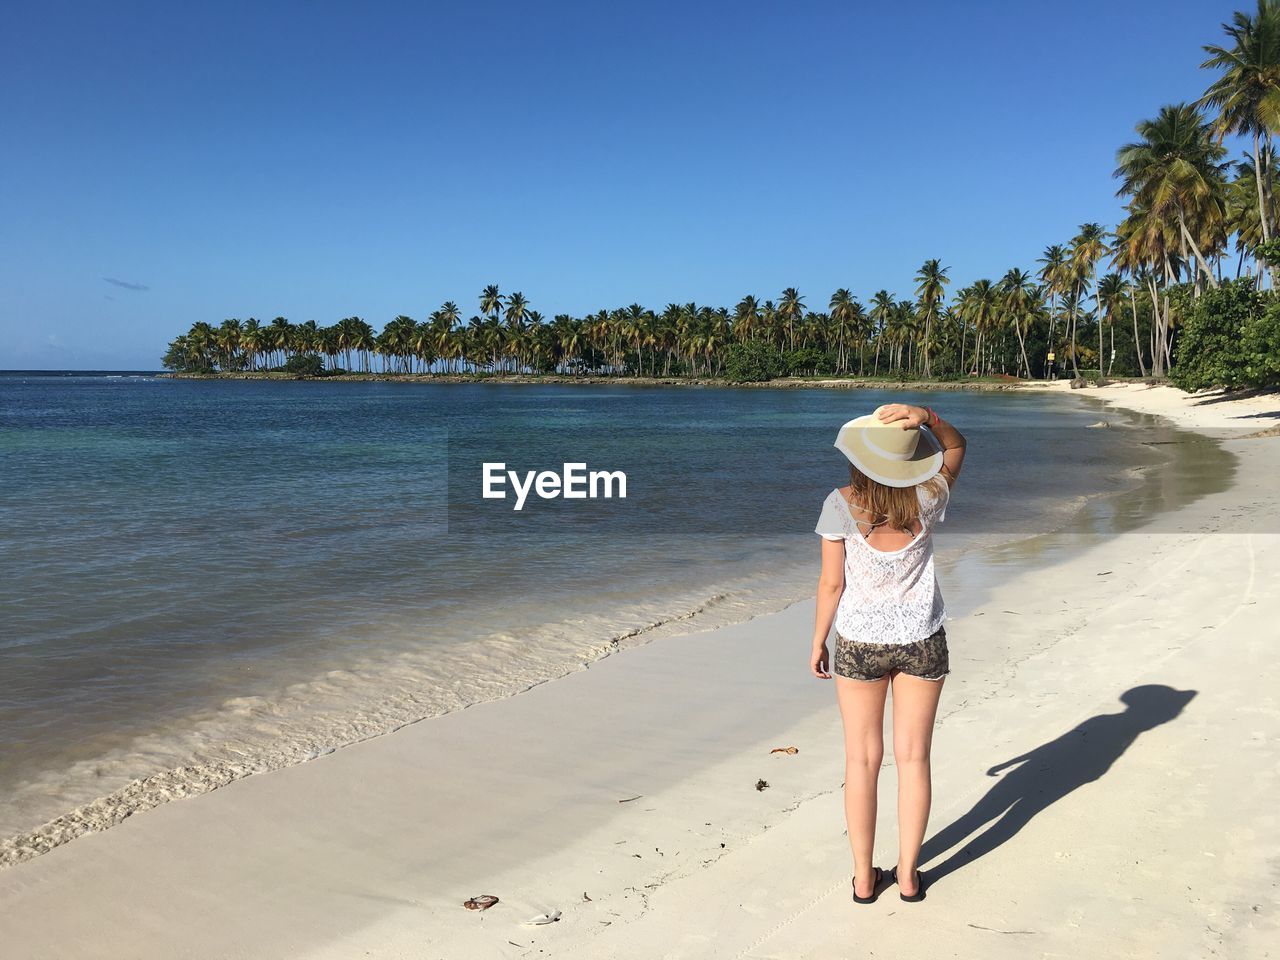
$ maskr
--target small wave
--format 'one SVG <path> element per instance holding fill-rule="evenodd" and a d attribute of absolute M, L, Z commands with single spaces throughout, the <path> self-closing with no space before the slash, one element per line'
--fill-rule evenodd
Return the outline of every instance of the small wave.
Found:
<path fill-rule="evenodd" d="M 108 829 L 133 815 L 170 801 L 207 793 L 245 777 L 302 763 L 416 722 L 520 693 L 583 668 L 612 654 L 666 636 L 698 632 L 772 612 L 802 598 L 800 570 L 792 581 L 772 573 L 767 581 L 739 583 L 688 603 L 674 612 L 651 615 L 606 632 L 604 616 L 595 615 L 573 623 L 547 624 L 521 636 L 494 634 L 476 643 L 398 656 L 394 660 L 329 671 L 319 677 L 287 687 L 280 696 L 234 697 L 192 726 L 176 748 L 172 732 L 138 740 L 116 756 L 85 761 L 25 787 L 40 795 L 66 795 L 70 785 L 102 783 L 104 777 L 125 780 L 124 772 L 156 759 L 186 754 L 184 761 L 142 778 L 136 778 L 31 830 L 0 841 L 0 868 L 26 861 L 83 835 Z"/>

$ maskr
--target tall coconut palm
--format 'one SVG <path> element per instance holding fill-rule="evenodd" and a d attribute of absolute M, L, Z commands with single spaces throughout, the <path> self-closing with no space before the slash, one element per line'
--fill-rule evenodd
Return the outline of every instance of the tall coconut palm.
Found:
<path fill-rule="evenodd" d="M 1269 197 L 1263 174 L 1262 141 L 1269 147 L 1272 134 L 1280 129 L 1280 5 L 1272 0 L 1257 0 L 1256 14 L 1252 16 L 1242 11 L 1235 12 L 1231 24 L 1221 24 L 1229 45 L 1205 45 L 1203 50 L 1210 55 L 1201 63 L 1201 68 L 1221 71 L 1221 75 L 1212 83 L 1198 103 L 1216 112 L 1213 127 L 1218 136 L 1237 134 L 1252 138 L 1257 201 L 1262 240 L 1271 239 L 1271 221 L 1268 209 Z"/>
<path fill-rule="evenodd" d="M 1072 283 L 1071 258 L 1066 246 L 1055 244 L 1046 248 L 1040 260 L 1041 268 L 1038 275 L 1042 285 L 1050 300 L 1049 319 L 1049 327 L 1045 354 L 1053 353 L 1056 347 L 1055 334 L 1055 323 L 1059 299 L 1070 291 Z M 1046 355 L 1045 362 L 1047 367 L 1049 357 Z"/>
<path fill-rule="evenodd" d="M 803 318 L 805 307 L 803 296 L 794 288 L 786 288 L 782 293 L 776 311 L 777 317 L 787 331 L 789 349 L 795 350 L 795 327 Z"/>
<path fill-rule="evenodd" d="M 949 282 L 947 275 L 949 268 L 942 268 L 939 259 L 930 259 L 925 262 L 916 276 L 917 287 L 916 292 L 919 312 L 924 325 L 923 375 L 927 377 L 931 376 L 928 343 L 930 338 L 932 325 L 937 315 L 937 311 L 942 299 L 945 287 Z"/>
<path fill-rule="evenodd" d="M 508 327 L 513 330 L 523 329 L 529 308 L 528 301 L 521 292 L 515 292 L 507 296 L 504 318 Z"/>
<path fill-rule="evenodd" d="M 231 370 L 236 368 L 236 357 L 240 350 L 240 340 L 242 325 L 240 319 L 226 319 L 216 331 L 215 341 L 220 355 L 219 364 L 223 370 Z"/>
<path fill-rule="evenodd" d="M 1039 289 L 1029 274 L 1019 268 L 1013 268 L 1006 273 L 998 285 L 998 292 L 1019 343 L 1021 363 L 1028 379 L 1032 376 L 1025 343 L 1026 339 L 1027 327 L 1034 312 L 1034 306 L 1039 297 Z"/>
<path fill-rule="evenodd" d="M 461 341 L 457 334 L 457 328 L 461 321 L 461 313 L 456 303 L 447 300 L 438 310 L 433 312 L 430 317 L 430 332 L 432 352 L 438 357 L 444 360 L 447 370 L 462 357 Z"/>
<path fill-rule="evenodd" d="M 1073 273 L 1077 279 L 1077 288 L 1075 294 L 1076 309 L 1072 311 L 1071 334 L 1073 374 L 1077 380 L 1080 376 L 1077 363 L 1077 347 L 1078 301 L 1093 284 L 1095 278 L 1098 261 L 1109 252 L 1106 232 L 1102 226 L 1096 223 L 1081 224 L 1078 235 L 1073 239 L 1070 255 Z M 1101 351 L 1098 359 L 1101 364 Z"/>
<path fill-rule="evenodd" d="M 971 310 L 970 301 L 973 294 L 972 286 L 966 286 L 956 292 L 952 309 L 953 315 L 959 331 L 959 366 L 958 371 L 963 377 L 968 369 L 965 362 L 967 337 L 969 324 L 968 319 Z"/>
<path fill-rule="evenodd" d="M 837 368 L 840 372 L 846 369 L 845 353 L 846 347 L 846 340 L 850 337 L 856 313 L 861 309 L 851 293 L 847 288 L 839 288 L 833 294 L 829 303 L 830 318 L 833 322 L 837 345 Z"/>
<path fill-rule="evenodd" d="M 1225 198 L 1225 221 L 1222 226 L 1225 234 L 1235 237 L 1238 256 L 1236 274 L 1238 279 L 1246 255 L 1256 259 L 1259 245 L 1270 238 L 1263 235 L 1264 224 L 1270 225 L 1276 222 L 1277 209 L 1275 188 L 1276 176 L 1273 150 L 1268 144 L 1262 144 L 1260 163 L 1237 163 L 1234 167 L 1234 177 L 1228 182 Z M 1264 189 L 1259 193 L 1255 167 L 1260 167 Z M 1263 272 L 1259 261 L 1259 276 Z"/>
<path fill-rule="evenodd" d="M 841 333 L 854 341 L 857 345 L 859 357 L 858 372 L 861 377 L 865 372 L 865 352 L 871 329 L 871 325 L 865 308 L 858 300 L 853 299 L 846 312 L 844 321 L 848 326 L 847 333 Z"/>
<path fill-rule="evenodd" d="M 318 349 L 326 359 L 326 368 L 331 369 L 336 367 L 337 359 L 341 352 L 338 343 L 338 329 L 336 324 L 318 329 Z"/>
<path fill-rule="evenodd" d="M 298 350 L 308 356 L 319 354 L 321 343 L 321 331 L 314 320 L 308 320 L 295 327 L 295 335 Z"/>
<path fill-rule="evenodd" d="M 291 326 L 288 320 L 280 315 L 273 319 L 266 332 L 270 349 L 280 353 L 280 363 L 287 361 L 289 348 L 291 344 Z"/>
<path fill-rule="evenodd" d="M 932 342 L 929 348 L 945 351 L 947 356 L 959 356 L 963 350 L 964 325 L 954 304 L 940 307 L 934 329 Z"/>
<path fill-rule="evenodd" d="M 254 371 L 257 367 L 257 356 L 263 350 L 265 341 L 263 330 L 258 320 L 251 317 L 244 325 L 241 334 L 241 344 L 245 353 L 249 370 Z"/>
<path fill-rule="evenodd" d="M 1155 119 L 1142 121 L 1135 127 L 1140 139 L 1121 148 L 1118 153 L 1115 174 L 1123 183 L 1117 195 L 1133 197 L 1146 205 L 1154 216 L 1171 216 L 1178 227 L 1183 243 L 1189 247 L 1207 283 L 1214 288 L 1218 285 L 1188 224 L 1189 215 L 1210 216 L 1214 204 L 1225 192 L 1225 149 L 1213 138 L 1211 129 L 1197 109 L 1186 104 L 1163 106 Z"/>
<path fill-rule="evenodd" d="M 374 348 L 376 339 L 372 326 L 358 316 L 350 318 L 352 330 L 352 347 L 360 354 L 362 362 L 361 367 L 363 372 L 367 373 L 371 371 L 370 360 L 370 355 Z"/>
<path fill-rule="evenodd" d="M 487 285 L 479 297 L 481 314 L 496 319 L 502 311 L 503 305 L 503 298 L 497 285 Z"/>
<path fill-rule="evenodd" d="M 914 370 L 914 347 L 920 332 L 920 318 L 914 301 L 904 299 L 896 302 L 893 314 L 893 322 L 897 335 L 897 366 L 899 370 Z M 905 362 L 902 355 L 904 347 L 907 353 Z"/>
<path fill-rule="evenodd" d="M 874 372 L 878 375 L 880 356 L 882 341 L 895 307 L 895 301 L 893 297 L 887 290 L 881 289 L 874 294 L 871 301 L 872 307 L 869 314 L 874 326 L 873 333 L 876 339 L 876 347 Z"/>
<path fill-rule="evenodd" d="M 1096 299 L 1099 311 L 1099 330 L 1098 334 L 1100 367 L 1100 376 L 1102 376 L 1103 337 L 1102 326 L 1105 318 L 1110 331 L 1111 348 L 1106 368 L 1106 375 L 1110 374 L 1111 367 L 1114 363 L 1115 348 L 1114 321 L 1115 314 L 1122 308 L 1127 294 L 1127 285 L 1118 273 L 1109 273 L 1098 280 Z"/>
<path fill-rule="evenodd" d="M 759 327 L 761 320 L 759 304 L 755 296 L 747 295 L 740 300 L 735 309 L 734 316 L 734 333 L 739 342 L 751 339 Z"/>
<path fill-rule="evenodd" d="M 1116 228 L 1117 241 L 1114 254 L 1116 265 L 1142 282 L 1151 299 L 1152 315 L 1150 346 L 1153 376 L 1164 376 L 1171 356 L 1171 298 L 1166 292 L 1180 275 L 1183 265 L 1178 256 L 1178 228 L 1169 218 L 1155 215 L 1149 206 L 1136 197 L 1127 206 L 1128 215 Z"/>
<path fill-rule="evenodd" d="M 997 289 L 989 279 L 980 279 L 971 284 L 964 302 L 967 322 L 973 326 L 976 338 L 974 372 L 980 376 L 983 371 L 984 349 L 990 334 L 998 324 L 998 307 L 999 295 Z"/>

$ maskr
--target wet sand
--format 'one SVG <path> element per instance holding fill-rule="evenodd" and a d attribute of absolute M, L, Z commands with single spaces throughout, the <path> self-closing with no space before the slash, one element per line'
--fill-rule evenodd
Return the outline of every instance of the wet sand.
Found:
<path fill-rule="evenodd" d="M 1109 537 L 1087 532 L 1034 548 L 1056 562 L 1014 565 L 948 625 L 953 657 L 935 742 L 935 802 L 924 866 L 937 877 L 925 903 L 902 904 L 892 889 L 869 908 L 851 903 L 841 800 L 842 746 L 832 686 L 807 676 L 809 602 L 743 624 L 636 647 L 518 696 L 426 721 L 304 764 L 241 780 L 210 794 L 162 806 L 0 873 L 0 940 L 14 957 L 845 957 L 854 952 L 899 956 L 940 941 L 954 957 L 1090 954 L 1101 956 L 1260 955 L 1276 934 L 1276 892 L 1267 867 L 1280 852 L 1271 797 L 1279 786 L 1271 745 L 1280 733 L 1273 657 L 1280 547 L 1274 495 L 1280 437 L 1223 440 L 1236 459 L 1231 487 L 1202 496 L 1152 525 Z M 1264 428 L 1280 423 L 1274 398 L 1199 406 L 1167 387 L 1081 391 L 1203 431 Z M 895 857 L 892 754 L 886 751 L 877 860 L 888 867 Z M 463 899 L 493 893 L 501 902 L 482 914 L 462 909 Z M 561 920 L 536 928 L 520 921 L 556 909 Z"/>

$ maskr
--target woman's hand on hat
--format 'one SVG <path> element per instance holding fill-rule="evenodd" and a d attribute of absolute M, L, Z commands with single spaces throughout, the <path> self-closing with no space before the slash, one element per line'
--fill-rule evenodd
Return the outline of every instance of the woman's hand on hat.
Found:
<path fill-rule="evenodd" d="M 928 421 L 929 417 L 928 411 L 921 407 L 898 403 L 882 405 L 876 412 L 878 419 L 885 425 L 900 422 L 903 429 L 916 428 Z"/>

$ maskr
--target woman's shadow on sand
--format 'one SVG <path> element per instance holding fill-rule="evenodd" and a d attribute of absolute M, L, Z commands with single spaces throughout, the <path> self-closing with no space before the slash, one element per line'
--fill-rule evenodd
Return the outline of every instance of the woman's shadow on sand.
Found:
<path fill-rule="evenodd" d="M 990 768 L 986 773 L 994 778 L 1001 769 L 1017 767 L 999 780 L 973 808 L 927 841 L 922 848 L 920 861 L 923 865 L 958 847 L 946 861 L 927 870 L 931 883 L 985 855 L 1016 835 L 1033 817 L 1080 786 L 1101 778 L 1142 733 L 1176 718 L 1198 691 L 1178 690 L 1162 685 L 1142 685 L 1128 690 L 1118 698 L 1127 706 L 1123 712 L 1093 716 L 1053 741 Z M 986 831 L 966 844 L 964 839 L 988 824 Z"/>

